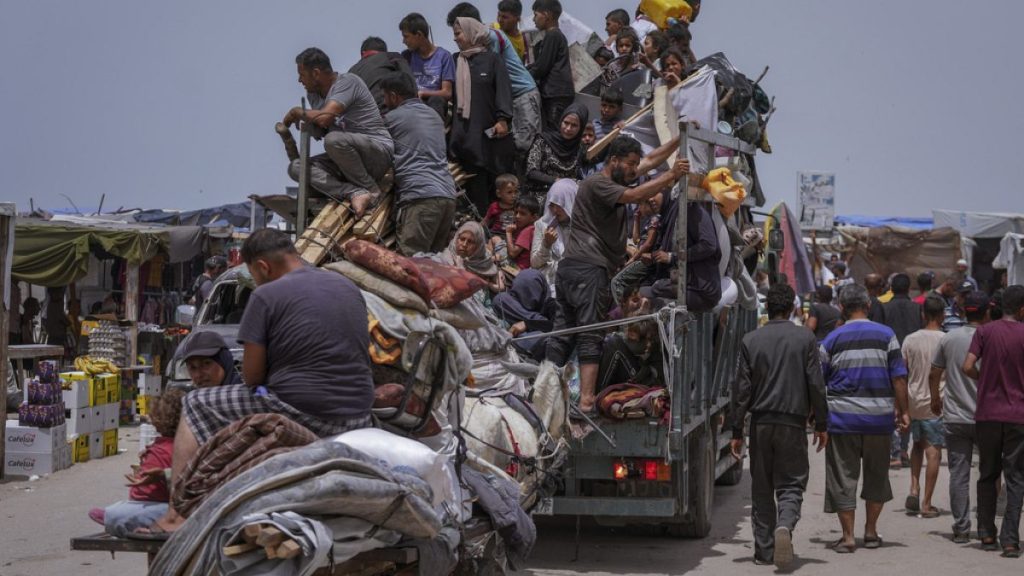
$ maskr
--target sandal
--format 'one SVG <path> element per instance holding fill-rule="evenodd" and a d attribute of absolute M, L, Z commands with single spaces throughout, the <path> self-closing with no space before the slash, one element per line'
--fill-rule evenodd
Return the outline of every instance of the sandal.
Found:
<path fill-rule="evenodd" d="M 835 542 L 830 544 L 828 547 L 832 549 L 837 553 L 842 554 L 846 554 L 853 553 L 856 549 L 856 544 L 848 544 L 844 542 L 843 538 L 841 538 Z"/>
<path fill-rule="evenodd" d="M 916 513 L 920 512 L 920 504 L 919 497 L 914 495 L 908 495 L 905 501 L 905 508 L 907 513 Z"/>
<path fill-rule="evenodd" d="M 941 515 L 941 511 L 939 508 L 932 506 L 926 510 L 921 512 L 920 517 L 927 519 L 931 519 L 939 517 Z"/>
<path fill-rule="evenodd" d="M 1007 558 L 1020 558 L 1021 554 L 1021 549 L 1019 545 L 1010 545 L 1004 547 L 1000 557 Z"/>
<path fill-rule="evenodd" d="M 865 549 L 876 549 L 881 548 L 883 544 L 883 539 L 879 534 L 874 537 L 870 537 L 866 536 L 863 538 L 864 544 Z"/>
<path fill-rule="evenodd" d="M 148 527 L 140 528 L 128 533 L 127 536 L 129 539 L 153 541 L 167 541 L 173 533 L 164 529 L 155 522 Z"/>

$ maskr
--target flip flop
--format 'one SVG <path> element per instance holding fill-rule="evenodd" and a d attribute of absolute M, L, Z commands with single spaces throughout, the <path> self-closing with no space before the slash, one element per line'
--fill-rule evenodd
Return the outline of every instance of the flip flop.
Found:
<path fill-rule="evenodd" d="M 830 544 L 829 548 L 833 549 L 836 553 L 842 554 L 846 554 L 853 553 L 856 549 L 856 544 L 846 544 L 841 537 L 839 540 Z"/>
<path fill-rule="evenodd" d="M 866 536 L 863 538 L 864 543 L 864 547 L 867 549 L 877 549 L 883 546 L 883 540 L 881 535 L 870 538 Z"/>
<path fill-rule="evenodd" d="M 1020 558 L 1021 554 L 1021 548 L 1018 546 L 1011 545 L 1003 548 L 1003 552 L 1001 553 L 1001 557 L 1008 558 Z"/>
<path fill-rule="evenodd" d="M 939 508 L 932 506 L 926 511 L 921 512 L 921 518 L 931 519 L 939 517 L 941 515 L 941 511 Z"/>
<path fill-rule="evenodd" d="M 905 501 L 905 508 L 908 513 L 916 513 L 920 512 L 920 504 L 919 497 L 912 495 L 908 495 Z"/>
<path fill-rule="evenodd" d="M 167 541 L 173 533 L 162 528 L 155 522 L 148 527 L 140 528 L 128 533 L 127 536 L 130 539 L 152 541 Z M 146 530 L 146 532 L 142 532 L 141 530 Z"/>

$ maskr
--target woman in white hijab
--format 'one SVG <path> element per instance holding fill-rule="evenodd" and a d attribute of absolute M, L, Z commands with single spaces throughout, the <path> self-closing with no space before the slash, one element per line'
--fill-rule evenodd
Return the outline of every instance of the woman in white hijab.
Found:
<path fill-rule="evenodd" d="M 531 252 L 531 267 L 541 271 L 548 281 L 552 297 L 555 292 L 555 274 L 558 263 L 563 257 L 568 238 L 574 202 L 579 183 L 571 179 L 560 179 L 553 184 L 547 195 L 548 200 L 544 214 L 535 224 L 535 232 Z"/>

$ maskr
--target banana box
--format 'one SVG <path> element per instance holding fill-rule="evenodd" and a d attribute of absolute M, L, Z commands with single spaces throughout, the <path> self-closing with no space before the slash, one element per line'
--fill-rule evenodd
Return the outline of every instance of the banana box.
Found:
<path fill-rule="evenodd" d="M 104 432 L 93 432 L 88 435 L 89 449 L 89 458 L 92 459 L 104 458 Z"/>
<path fill-rule="evenodd" d="M 114 429 L 115 430 L 107 430 L 103 432 L 103 439 L 102 443 L 103 447 L 103 456 L 105 457 L 118 455 L 118 430 Z"/>
<path fill-rule="evenodd" d="M 120 375 L 109 373 L 102 373 L 93 377 L 93 381 L 101 382 L 102 396 L 97 396 L 100 400 L 97 404 L 107 404 L 113 402 L 118 402 L 120 399 Z"/>
<path fill-rule="evenodd" d="M 137 397 L 138 413 L 141 416 L 146 416 L 150 415 L 157 397 L 146 395 L 140 395 Z"/>
<path fill-rule="evenodd" d="M 90 383 L 88 377 L 83 373 L 77 373 L 82 374 L 83 378 L 75 379 L 65 379 L 62 373 L 62 396 L 66 409 L 72 409 L 85 408 L 89 406 Z"/>
<path fill-rule="evenodd" d="M 106 403 L 107 394 L 106 385 L 106 381 L 97 377 L 93 377 L 89 382 L 89 406 L 94 407 Z"/>
<path fill-rule="evenodd" d="M 71 459 L 73 463 L 80 463 L 88 461 L 90 456 L 89 445 L 89 434 L 77 434 L 69 437 L 69 444 L 71 448 Z"/>

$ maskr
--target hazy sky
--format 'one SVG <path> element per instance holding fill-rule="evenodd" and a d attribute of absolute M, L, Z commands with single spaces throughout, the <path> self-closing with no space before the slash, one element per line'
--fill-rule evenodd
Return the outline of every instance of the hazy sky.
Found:
<path fill-rule="evenodd" d="M 372 0 L 368 1 L 116 0 L 0 0 L 0 105 L 5 125 L 0 132 L 0 201 L 15 201 L 25 211 L 30 197 L 42 208 L 68 208 L 65 193 L 81 208 L 94 207 L 105 192 L 105 209 L 124 207 L 190 209 L 243 200 L 250 194 L 279 193 L 288 182 L 283 151 L 271 127 L 302 96 L 293 57 L 308 45 L 324 48 L 340 70 L 355 62 L 361 40 L 369 34 L 383 37 L 392 49 L 402 49 L 397 23 L 406 12 L 420 10 L 430 20 L 440 45 L 454 48 L 443 17 L 455 1 Z M 841 2 L 837 0 L 706 0 L 693 36 L 698 57 L 723 50 L 736 66 L 754 78 L 767 63 L 772 69 L 763 84 L 780 108 L 768 127 L 774 154 L 760 158 L 758 167 L 769 200 L 794 203 L 798 169 L 837 172 L 837 211 L 846 214 L 930 216 L 931 208 L 1024 212 L 1024 162 L 1016 145 L 1024 134 L 1024 111 L 1021 106 L 1024 3 L 1009 0 L 959 1 Z M 603 17 L 611 8 L 635 6 L 618 0 L 562 0 L 566 10 L 603 33 Z M 494 19 L 496 1 L 477 4 L 486 19 Z"/>

